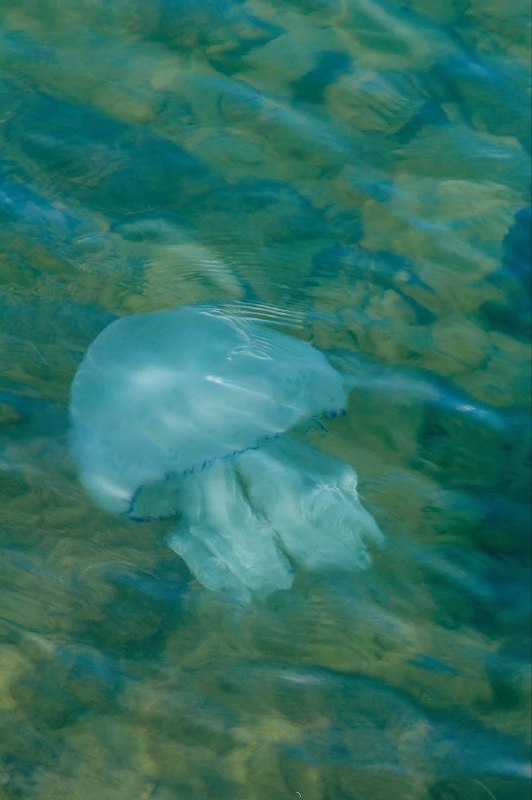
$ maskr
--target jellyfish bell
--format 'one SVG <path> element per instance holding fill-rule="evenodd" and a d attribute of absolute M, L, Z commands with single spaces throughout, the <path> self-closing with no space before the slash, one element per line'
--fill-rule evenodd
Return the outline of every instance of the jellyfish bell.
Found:
<path fill-rule="evenodd" d="M 296 564 L 309 569 L 363 567 L 369 557 L 365 542 L 381 538 L 376 523 L 357 498 L 355 472 L 347 465 L 295 440 L 288 432 L 312 417 L 341 413 L 346 407 L 348 387 L 323 354 L 307 343 L 247 319 L 202 306 L 182 307 L 175 310 L 128 316 L 111 323 L 90 346 L 74 378 L 70 395 L 71 447 L 82 484 L 98 505 L 109 511 L 141 519 L 179 515 L 179 528 L 169 537 L 170 546 L 183 557 L 198 580 L 209 589 L 225 589 L 245 597 L 291 586 Z"/>
<path fill-rule="evenodd" d="M 345 407 L 346 393 L 343 380 L 321 353 L 304 342 L 257 325 L 245 319 L 221 315 L 203 307 L 183 307 L 177 310 L 128 316 L 111 323 L 93 342 L 75 376 L 71 391 L 72 446 L 83 484 L 101 507 L 120 513 L 126 512 L 137 488 L 173 473 L 184 474 L 202 469 L 211 462 L 243 451 L 296 426 L 299 422 L 326 411 L 338 411 Z"/>

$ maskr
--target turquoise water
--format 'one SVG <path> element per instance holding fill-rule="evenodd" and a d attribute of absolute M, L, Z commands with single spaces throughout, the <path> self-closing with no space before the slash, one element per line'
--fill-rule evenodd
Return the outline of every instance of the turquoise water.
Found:
<path fill-rule="evenodd" d="M 0 800 L 473 800 L 529 798 L 529 605 L 530 204 L 529 7 L 520 0 L 358 0 L 202 0 L 2 0 L 0 21 Z M 326 352 L 334 366 L 357 379 L 346 417 L 310 426 L 303 438 L 357 470 L 361 497 L 386 537 L 368 570 L 338 575 L 298 572 L 293 588 L 243 606 L 224 593 L 205 590 L 166 544 L 170 521 L 134 523 L 97 509 L 81 488 L 66 445 L 70 380 L 93 338 L 115 317 L 198 302 L 223 303 L 266 320 Z"/>

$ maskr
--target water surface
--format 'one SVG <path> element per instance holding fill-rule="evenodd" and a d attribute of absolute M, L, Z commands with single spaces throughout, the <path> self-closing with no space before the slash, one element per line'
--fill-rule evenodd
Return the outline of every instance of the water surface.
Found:
<path fill-rule="evenodd" d="M 530 215 L 529 10 L 526 2 L 439 0 L 201 0 L 3 0 L 0 30 L 0 800 L 290 800 L 518 800 L 529 797 L 529 465 Z M 231 303 L 326 351 L 335 366 L 358 379 L 346 417 L 306 429 L 304 438 L 357 470 L 361 495 L 387 539 L 368 571 L 345 575 L 297 574 L 293 589 L 242 607 L 226 594 L 204 590 L 166 544 L 170 522 L 131 523 L 97 509 L 80 487 L 66 446 L 69 383 L 90 341 L 115 317 L 196 302 Z"/>

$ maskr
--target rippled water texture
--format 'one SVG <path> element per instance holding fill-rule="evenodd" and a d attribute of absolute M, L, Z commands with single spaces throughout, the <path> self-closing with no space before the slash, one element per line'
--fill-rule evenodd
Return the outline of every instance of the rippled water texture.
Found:
<path fill-rule="evenodd" d="M 530 384 L 529 7 L 523 0 L 171 0 L 2 0 L 0 28 L 0 800 L 524 800 L 529 797 L 529 420 Z M 200 302 L 228 306 L 311 344 L 356 385 L 344 417 L 311 422 L 299 434 L 301 441 L 356 469 L 362 503 L 376 520 L 386 542 L 364 572 L 318 574 L 297 569 L 292 588 L 245 605 L 200 585 L 166 542 L 176 520 L 131 521 L 98 509 L 81 487 L 67 448 L 67 405 L 71 380 L 93 338 L 116 317 Z"/>

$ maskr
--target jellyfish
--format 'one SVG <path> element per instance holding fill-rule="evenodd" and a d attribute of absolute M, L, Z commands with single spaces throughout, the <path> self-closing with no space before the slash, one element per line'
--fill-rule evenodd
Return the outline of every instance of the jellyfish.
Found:
<path fill-rule="evenodd" d="M 376 522 L 358 499 L 356 474 L 350 466 L 302 441 L 296 432 L 312 418 L 332 417 L 345 412 L 349 387 L 323 354 L 308 343 L 253 320 L 206 306 L 183 306 L 178 309 L 127 316 L 110 323 L 91 344 L 75 375 L 70 394 L 71 448 L 81 482 L 96 504 L 110 512 L 138 520 L 165 518 L 178 520 L 168 544 L 184 560 L 199 583 L 211 590 L 225 590 L 244 599 L 291 587 L 295 570 L 348 570 L 364 568 L 370 561 L 368 546 L 382 538 Z"/>

